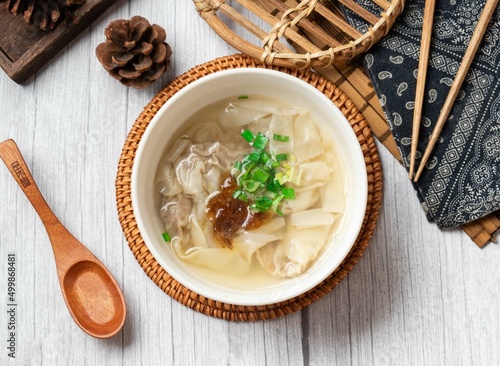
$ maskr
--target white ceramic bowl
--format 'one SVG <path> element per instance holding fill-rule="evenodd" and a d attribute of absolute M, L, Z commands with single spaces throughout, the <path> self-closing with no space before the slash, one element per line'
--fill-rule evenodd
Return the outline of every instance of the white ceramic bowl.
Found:
<path fill-rule="evenodd" d="M 202 78 L 188 85 L 171 97 L 155 116 L 145 131 L 137 150 L 133 166 L 131 187 L 133 208 L 138 227 L 146 245 L 159 264 L 180 283 L 192 291 L 214 300 L 236 305 L 266 305 L 291 299 L 313 288 L 329 276 L 341 263 L 353 246 L 361 228 L 365 212 L 367 199 L 367 179 L 365 162 L 359 143 L 348 121 L 332 101 L 314 87 L 303 81 L 288 74 L 268 69 L 243 68 L 217 72 Z M 281 99 L 291 105 L 308 109 L 314 120 L 333 136 L 337 154 L 346 174 L 347 197 L 345 213 L 345 222 L 331 243 L 327 243 L 327 248 L 304 275 L 268 287 L 243 290 L 212 283 L 188 268 L 185 263 L 174 254 L 170 246 L 164 242 L 161 234 L 165 231 L 159 212 L 159 194 L 155 192 L 154 183 L 157 168 L 162 155 L 172 136 L 183 127 L 183 123 L 197 110 L 221 100 L 241 95 L 258 95 Z"/>

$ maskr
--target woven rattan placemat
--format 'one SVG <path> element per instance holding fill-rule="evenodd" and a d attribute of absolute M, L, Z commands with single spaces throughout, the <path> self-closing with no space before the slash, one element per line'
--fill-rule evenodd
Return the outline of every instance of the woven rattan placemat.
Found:
<path fill-rule="evenodd" d="M 370 130 L 363 116 L 345 94 L 331 82 L 307 69 L 289 69 L 262 65 L 251 58 L 243 55 L 233 55 L 220 58 L 195 67 L 175 79 L 154 97 L 135 122 L 125 142 L 119 162 L 116 180 L 116 198 L 119 220 L 131 250 L 145 273 L 165 292 L 174 299 L 188 307 L 210 316 L 235 321 L 249 321 L 264 320 L 286 315 L 302 309 L 326 294 L 344 279 L 361 257 L 368 244 L 375 228 L 381 205 L 382 191 L 382 172 L 378 151 Z M 197 294 L 180 284 L 161 267 L 146 247 L 137 226 L 131 202 L 131 173 L 137 147 L 150 121 L 167 100 L 188 84 L 206 75 L 222 70 L 244 67 L 272 68 L 296 76 L 314 86 L 332 100 L 340 109 L 350 123 L 357 137 L 365 157 L 368 179 L 368 195 L 367 208 L 362 228 L 353 249 L 339 267 L 323 282 L 308 292 L 290 300 L 275 304 L 263 306 L 240 306 L 214 301 Z"/>

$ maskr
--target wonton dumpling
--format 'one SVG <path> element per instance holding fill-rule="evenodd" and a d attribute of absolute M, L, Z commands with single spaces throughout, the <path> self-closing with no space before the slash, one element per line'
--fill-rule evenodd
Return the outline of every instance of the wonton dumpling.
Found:
<path fill-rule="evenodd" d="M 285 200 L 282 210 L 285 215 L 292 212 L 297 212 L 306 210 L 314 205 L 319 200 L 320 196 L 320 192 L 318 188 L 312 189 L 301 192 L 301 194 L 297 194 L 295 199 Z"/>
<path fill-rule="evenodd" d="M 271 118 L 270 124 L 268 129 L 265 134 L 269 139 L 269 150 L 272 154 L 276 155 L 286 153 L 293 153 L 293 144 L 294 138 L 293 129 L 289 127 L 292 125 L 292 121 L 295 116 L 287 115 L 279 115 L 273 114 Z M 278 141 L 273 138 L 274 134 L 278 134 L 284 136 L 289 136 L 289 142 L 284 142 Z"/>
<path fill-rule="evenodd" d="M 307 269 L 311 262 L 315 260 L 326 240 L 330 227 L 326 226 L 310 229 L 297 230 L 291 224 L 287 228 L 287 234 L 284 240 L 271 243 L 261 248 L 257 253 L 257 257 L 262 266 L 275 276 L 284 277 L 295 277 L 301 274 Z"/>
<path fill-rule="evenodd" d="M 177 179 L 172 164 L 168 161 L 164 161 L 159 166 L 155 182 L 155 186 L 158 191 L 164 196 L 174 196 L 182 192 L 182 188 Z"/>
<path fill-rule="evenodd" d="M 260 119 L 270 114 L 265 111 L 247 108 L 243 106 L 230 103 L 226 109 L 219 114 L 219 119 L 221 126 L 227 128 L 236 126 L 238 127 L 246 125 L 252 122 Z"/>
<path fill-rule="evenodd" d="M 254 253 L 260 248 L 268 243 L 278 240 L 280 238 L 269 234 L 247 232 L 233 240 L 233 249 L 217 247 L 199 246 L 195 246 L 187 250 L 181 247 L 179 239 L 172 243 L 178 255 L 185 260 L 191 263 L 202 266 L 230 273 L 233 275 L 240 275 L 248 271 L 250 267 Z"/>
<path fill-rule="evenodd" d="M 324 153 L 321 137 L 308 113 L 300 113 L 294 121 L 293 125 L 294 137 L 294 148 L 293 152 L 299 162 L 312 159 Z"/>
<path fill-rule="evenodd" d="M 323 211 L 328 212 L 343 213 L 345 209 L 345 196 L 343 193 L 342 195 L 338 194 L 338 187 L 342 187 L 338 181 L 342 179 L 339 175 L 334 175 L 333 179 L 320 189 L 320 194 L 323 210 Z"/>
<path fill-rule="evenodd" d="M 298 168 L 302 171 L 301 178 L 301 185 L 315 181 L 326 181 L 330 180 L 330 177 L 332 170 L 324 161 L 309 161 L 311 162 L 306 162 L 299 165 Z"/>

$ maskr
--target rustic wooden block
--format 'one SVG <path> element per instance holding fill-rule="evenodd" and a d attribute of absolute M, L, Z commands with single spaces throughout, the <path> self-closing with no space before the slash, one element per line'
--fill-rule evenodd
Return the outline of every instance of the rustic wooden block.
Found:
<path fill-rule="evenodd" d="M 15 16 L 7 11 L 4 4 L 0 4 L 0 65 L 14 82 L 21 83 L 25 81 L 48 61 L 67 44 L 72 40 L 103 12 L 111 5 L 119 0 L 88 0 L 76 10 L 76 20 L 72 23 L 62 22 L 58 24 L 54 30 L 48 32 L 40 30 L 33 25 L 26 22 L 21 15 Z"/>

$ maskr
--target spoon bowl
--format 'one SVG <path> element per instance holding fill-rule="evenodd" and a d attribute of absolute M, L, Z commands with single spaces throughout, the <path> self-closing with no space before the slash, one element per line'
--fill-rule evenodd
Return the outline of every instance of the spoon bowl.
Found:
<path fill-rule="evenodd" d="M 84 260 L 75 263 L 65 274 L 63 281 L 63 293 L 70 312 L 73 312 L 73 317 L 77 323 L 82 329 L 86 329 L 87 333 L 97 338 L 107 338 L 117 333 L 122 326 L 125 319 L 125 309 L 121 304 L 121 294 L 117 285 L 109 281 L 109 277 L 108 273 L 104 267 L 95 261 Z M 75 316 L 75 311 L 79 314 L 86 314 L 87 317 Z M 99 297 L 100 301 L 94 301 L 92 300 Z"/>
<path fill-rule="evenodd" d="M 97 338 L 109 338 L 117 334 L 123 326 L 126 315 L 126 307 L 123 294 L 118 284 L 112 275 L 102 263 L 79 241 L 64 227 L 49 207 L 38 188 L 14 140 L 6 140 L 0 144 L 0 157 L 3 161 L 35 209 L 46 229 L 53 249 L 61 290 L 68 309 L 75 322 L 86 333 Z"/>

